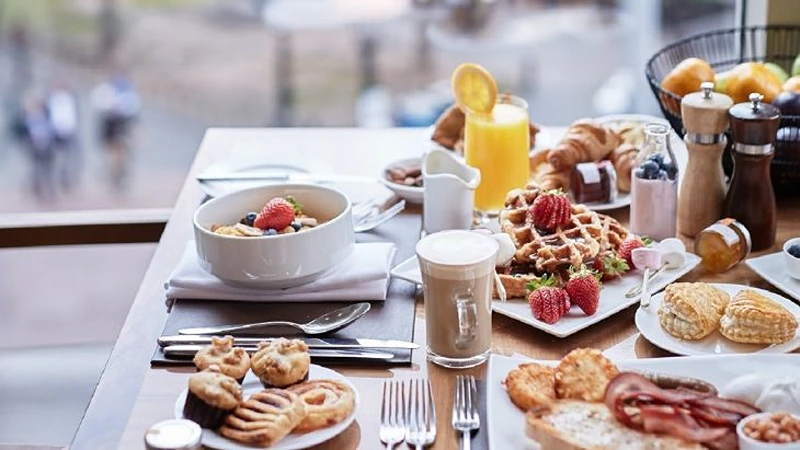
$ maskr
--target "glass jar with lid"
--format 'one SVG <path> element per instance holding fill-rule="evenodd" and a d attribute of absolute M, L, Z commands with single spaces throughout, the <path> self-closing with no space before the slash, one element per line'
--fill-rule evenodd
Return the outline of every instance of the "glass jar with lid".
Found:
<path fill-rule="evenodd" d="M 706 270 L 717 273 L 721 273 L 727 271 L 746 258 L 751 249 L 751 238 L 748 229 L 741 223 L 734 219 L 726 218 L 720 220 L 701 231 L 697 236 L 695 242 L 695 252 L 702 260 L 702 265 Z"/>

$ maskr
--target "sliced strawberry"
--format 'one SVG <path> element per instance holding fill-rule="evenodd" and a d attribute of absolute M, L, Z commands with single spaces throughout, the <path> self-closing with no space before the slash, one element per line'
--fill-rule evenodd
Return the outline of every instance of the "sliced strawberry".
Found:
<path fill-rule="evenodd" d="M 549 191 L 538 196 L 534 201 L 529 211 L 533 225 L 538 229 L 545 231 L 551 232 L 569 223 L 571 215 L 571 205 L 566 195 L 560 191 Z"/>
<path fill-rule="evenodd" d="M 582 311 L 588 315 L 593 315 L 599 307 L 600 285 L 595 273 L 583 266 L 573 271 L 565 287 L 565 289 L 569 296 L 572 303 L 578 306 Z"/>

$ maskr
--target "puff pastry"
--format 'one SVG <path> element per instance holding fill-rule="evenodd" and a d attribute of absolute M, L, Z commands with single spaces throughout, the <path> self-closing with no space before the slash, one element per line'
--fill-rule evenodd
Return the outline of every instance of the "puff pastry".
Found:
<path fill-rule="evenodd" d="M 716 330 L 730 298 L 727 293 L 715 287 L 705 283 L 674 283 L 666 287 L 664 298 L 658 313 L 661 326 L 670 334 L 680 339 L 687 340 L 698 340 L 704 338 Z"/>
<path fill-rule="evenodd" d="M 722 335 L 734 342 L 760 344 L 778 344 L 788 342 L 794 338 L 798 327 L 798 320 L 793 314 L 780 304 L 752 290 L 741 290 L 729 303 L 720 322 L 720 331 Z"/>

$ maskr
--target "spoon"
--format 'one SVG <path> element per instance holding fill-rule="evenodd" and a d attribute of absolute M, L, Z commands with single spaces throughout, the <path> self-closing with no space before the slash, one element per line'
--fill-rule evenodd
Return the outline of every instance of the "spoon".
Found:
<path fill-rule="evenodd" d="M 685 252 L 672 251 L 661 254 L 661 264 L 649 277 L 651 280 L 655 278 L 666 269 L 676 269 L 682 267 L 685 263 L 686 257 Z M 642 285 L 640 284 L 630 289 L 626 294 L 626 298 L 632 298 L 638 296 L 642 291 Z"/>
<path fill-rule="evenodd" d="M 642 307 L 649 307 L 651 295 L 648 289 L 648 285 L 652 272 L 658 269 L 661 262 L 661 252 L 653 248 L 636 248 L 631 253 L 631 258 L 634 265 L 637 269 L 644 270 L 642 285 L 641 289 L 642 293 L 640 303 Z"/>
<path fill-rule="evenodd" d="M 277 326 L 292 327 L 297 329 L 308 335 L 322 334 L 339 330 L 345 327 L 360 318 L 370 310 L 370 304 L 366 302 L 362 302 L 326 313 L 306 323 L 302 324 L 286 321 L 273 321 L 249 324 L 231 325 L 227 325 L 212 327 L 182 328 L 177 333 L 185 335 L 197 335 L 220 334 Z"/>

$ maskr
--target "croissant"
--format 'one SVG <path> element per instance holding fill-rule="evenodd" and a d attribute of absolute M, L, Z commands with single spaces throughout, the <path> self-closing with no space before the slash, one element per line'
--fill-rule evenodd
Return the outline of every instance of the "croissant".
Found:
<path fill-rule="evenodd" d="M 624 143 L 610 153 L 609 158 L 613 165 L 617 176 L 617 188 L 619 192 L 629 193 L 631 189 L 631 182 L 632 170 L 639 151 L 637 146 Z"/>
<path fill-rule="evenodd" d="M 548 153 L 548 160 L 557 172 L 563 172 L 571 170 L 577 163 L 603 160 L 622 142 L 619 134 L 610 128 L 597 124 L 589 119 L 581 119 L 570 126 L 566 134 L 555 148 Z"/>
<path fill-rule="evenodd" d="M 431 139 L 444 147 L 448 149 L 455 150 L 459 153 L 463 153 L 463 138 L 465 122 L 465 115 L 457 105 L 454 104 L 442 113 L 435 123 L 433 135 Z"/>

